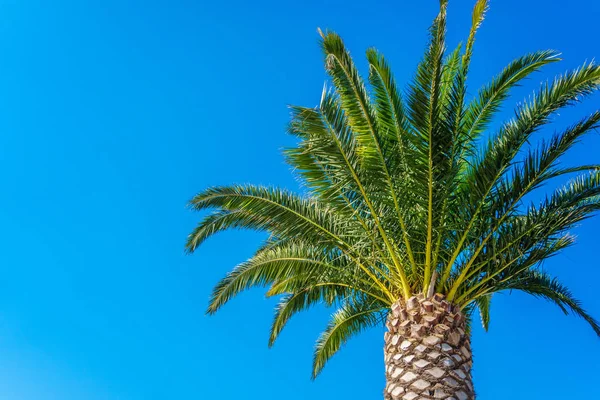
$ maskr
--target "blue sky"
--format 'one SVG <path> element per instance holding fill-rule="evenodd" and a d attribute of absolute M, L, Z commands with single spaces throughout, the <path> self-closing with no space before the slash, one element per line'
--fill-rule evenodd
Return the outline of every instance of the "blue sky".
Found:
<path fill-rule="evenodd" d="M 329 28 L 341 33 L 364 71 L 364 49 L 374 45 L 386 54 L 400 82 L 408 82 L 424 47 L 427 28 L 436 11 L 436 1 L 232 1 L 228 2 L 156 1 L 11 1 L 0 3 L 0 223 L 0 398 L 10 400 L 262 399 L 380 399 L 384 383 L 381 328 L 358 337 L 337 355 L 316 382 L 309 381 L 313 343 L 328 319 L 328 310 L 317 310 L 294 319 L 271 351 L 266 346 L 274 302 L 257 290 L 238 297 L 213 318 L 203 315 L 211 287 L 232 266 L 250 256 L 263 236 L 255 233 L 227 233 L 210 240 L 195 256 L 184 256 L 184 239 L 199 218 L 184 207 L 191 195 L 210 185 L 251 182 L 297 188 L 279 150 L 293 142 L 284 132 L 288 116 L 287 104 L 316 105 L 325 78 L 315 28 Z M 553 306 L 521 294 L 495 296 L 490 333 L 484 334 L 476 323 L 474 338 L 476 388 L 481 400 L 589 398 L 589 382 L 595 381 L 600 342 L 581 320 L 565 316 Z M 472 92 L 512 59 L 532 50 L 552 48 L 562 51 L 565 62 L 548 68 L 515 92 L 511 105 L 530 93 L 541 80 L 600 55 L 596 29 L 600 3 L 592 1 L 495 0 L 477 41 L 470 86 Z M 597 248 L 600 220 L 596 217 L 576 230 L 580 243 L 547 263 L 545 268 L 560 275 L 593 314 L 600 318 L 600 303 L 593 280 L 598 272 Z M 449 42 L 454 45 L 467 34 L 472 1 L 450 0 Z M 574 151 L 564 162 L 598 162 L 599 139 L 596 135 Z M 562 112 L 557 125 L 574 121 L 599 105 L 598 95 L 577 109 Z"/>

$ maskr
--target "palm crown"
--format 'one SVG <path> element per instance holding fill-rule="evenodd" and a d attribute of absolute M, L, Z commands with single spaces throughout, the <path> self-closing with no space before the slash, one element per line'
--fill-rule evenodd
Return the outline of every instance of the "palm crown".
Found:
<path fill-rule="evenodd" d="M 491 296 L 496 292 L 517 289 L 552 301 L 562 309 L 582 316 L 600 335 L 600 327 L 563 285 L 540 269 L 541 262 L 574 243 L 567 230 L 600 209 L 600 173 L 597 166 L 562 167 L 558 159 L 586 134 L 599 127 L 600 112 L 595 112 L 534 146 L 528 142 L 532 134 L 542 128 L 559 109 L 575 104 L 600 86 L 600 67 L 591 62 L 541 85 L 538 91 L 516 109 L 515 116 L 496 131 L 488 132 L 489 123 L 514 86 L 546 64 L 560 61 L 555 51 L 539 51 L 515 60 L 472 98 L 467 98 L 467 76 L 476 32 L 488 7 L 486 0 L 479 0 L 474 8 L 472 28 L 464 46 L 448 52 L 445 45 L 446 5 L 444 0 L 430 30 L 430 41 L 413 79 L 402 94 L 383 56 L 373 49 L 367 51 L 369 87 L 365 84 L 338 34 L 321 32 L 326 69 L 331 78 L 331 88 L 325 88 L 317 108 L 293 107 L 289 132 L 298 138 L 298 145 L 285 151 L 286 159 L 301 178 L 308 192 L 304 196 L 276 188 L 247 185 L 209 188 L 191 199 L 194 210 L 214 209 L 190 235 L 186 248 L 191 252 L 214 233 L 233 228 L 246 228 L 269 232 L 269 238 L 252 258 L 233 269 L 214 289 L 208 312 L 213 313 L 240 291 L 255 286 L 268 287 L 268 296 L 282 295 L 269 338 L 271 345 L 292 315 L 319 303 L 337 307 L 331 321 L 316 344 L 313 375 L 317 375 L 326 362 L 353 334 L 382 322 L 392 305 L 420 292 L 427 296 L 438 292 L 469 316 L 478 311 L 487 329 Z M 525 197 L 552 178 L 573 173 L 577 176 L 536 204 L 526 204 Z"/>

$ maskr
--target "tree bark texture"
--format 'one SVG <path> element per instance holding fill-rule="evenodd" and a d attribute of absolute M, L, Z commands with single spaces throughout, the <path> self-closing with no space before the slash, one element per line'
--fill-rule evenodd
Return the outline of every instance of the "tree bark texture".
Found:
<path fill-rule="evenodd" d="M 420 295 L 412 297 L 405 302 L 401 300 L 394 304 L 388 317 L 384 348 L 387 384 L 384 393 L 385 400 L 416 400 L 433 399 L 474 400 L 475 395 L 471 377 L 472 360 L 470 337 L 466 330 L 466 319 L 459 309 L 445 300 L 443 295 L 435 294 L 430 298 Z"/>

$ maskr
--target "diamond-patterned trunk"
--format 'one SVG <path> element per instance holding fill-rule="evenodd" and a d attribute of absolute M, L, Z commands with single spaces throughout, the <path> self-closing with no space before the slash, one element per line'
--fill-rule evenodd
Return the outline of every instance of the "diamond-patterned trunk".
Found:
<path fill-rule="evenodd" d="M 386 325 L 389 331 L 385 333 L 385 360 L 387 384 L 384 394 L 386 400 L 414 400 L 437 399 L 473 400 L 475 396 L 471 378 L 472 359 L 469 335 L 465 332 L 466 319 L 459 309 L 446 301 L 443 295 L 437 294 L 427 299 L 422 295 L 415 296 L 405 301 L 399 301 L 393 305 Z"/>

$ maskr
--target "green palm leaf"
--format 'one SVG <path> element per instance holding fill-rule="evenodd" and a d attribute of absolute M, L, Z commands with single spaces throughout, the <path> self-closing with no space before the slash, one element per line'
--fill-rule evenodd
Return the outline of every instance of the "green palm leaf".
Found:
<path fill-rule="evenodd" d="M 313 379 L 319 374 L 326 363 L 339 349 L 346 342 L 353 336 L 368 328 L 375 326 L 383 320 L 383 312 L 387 306 L 376 302 L 366 302 L 362 299 L 358 299 L 354 301 L 344 303 L 333 315 L 329 324 L 318 340 L 316 345 L 313 364 Z"/>

